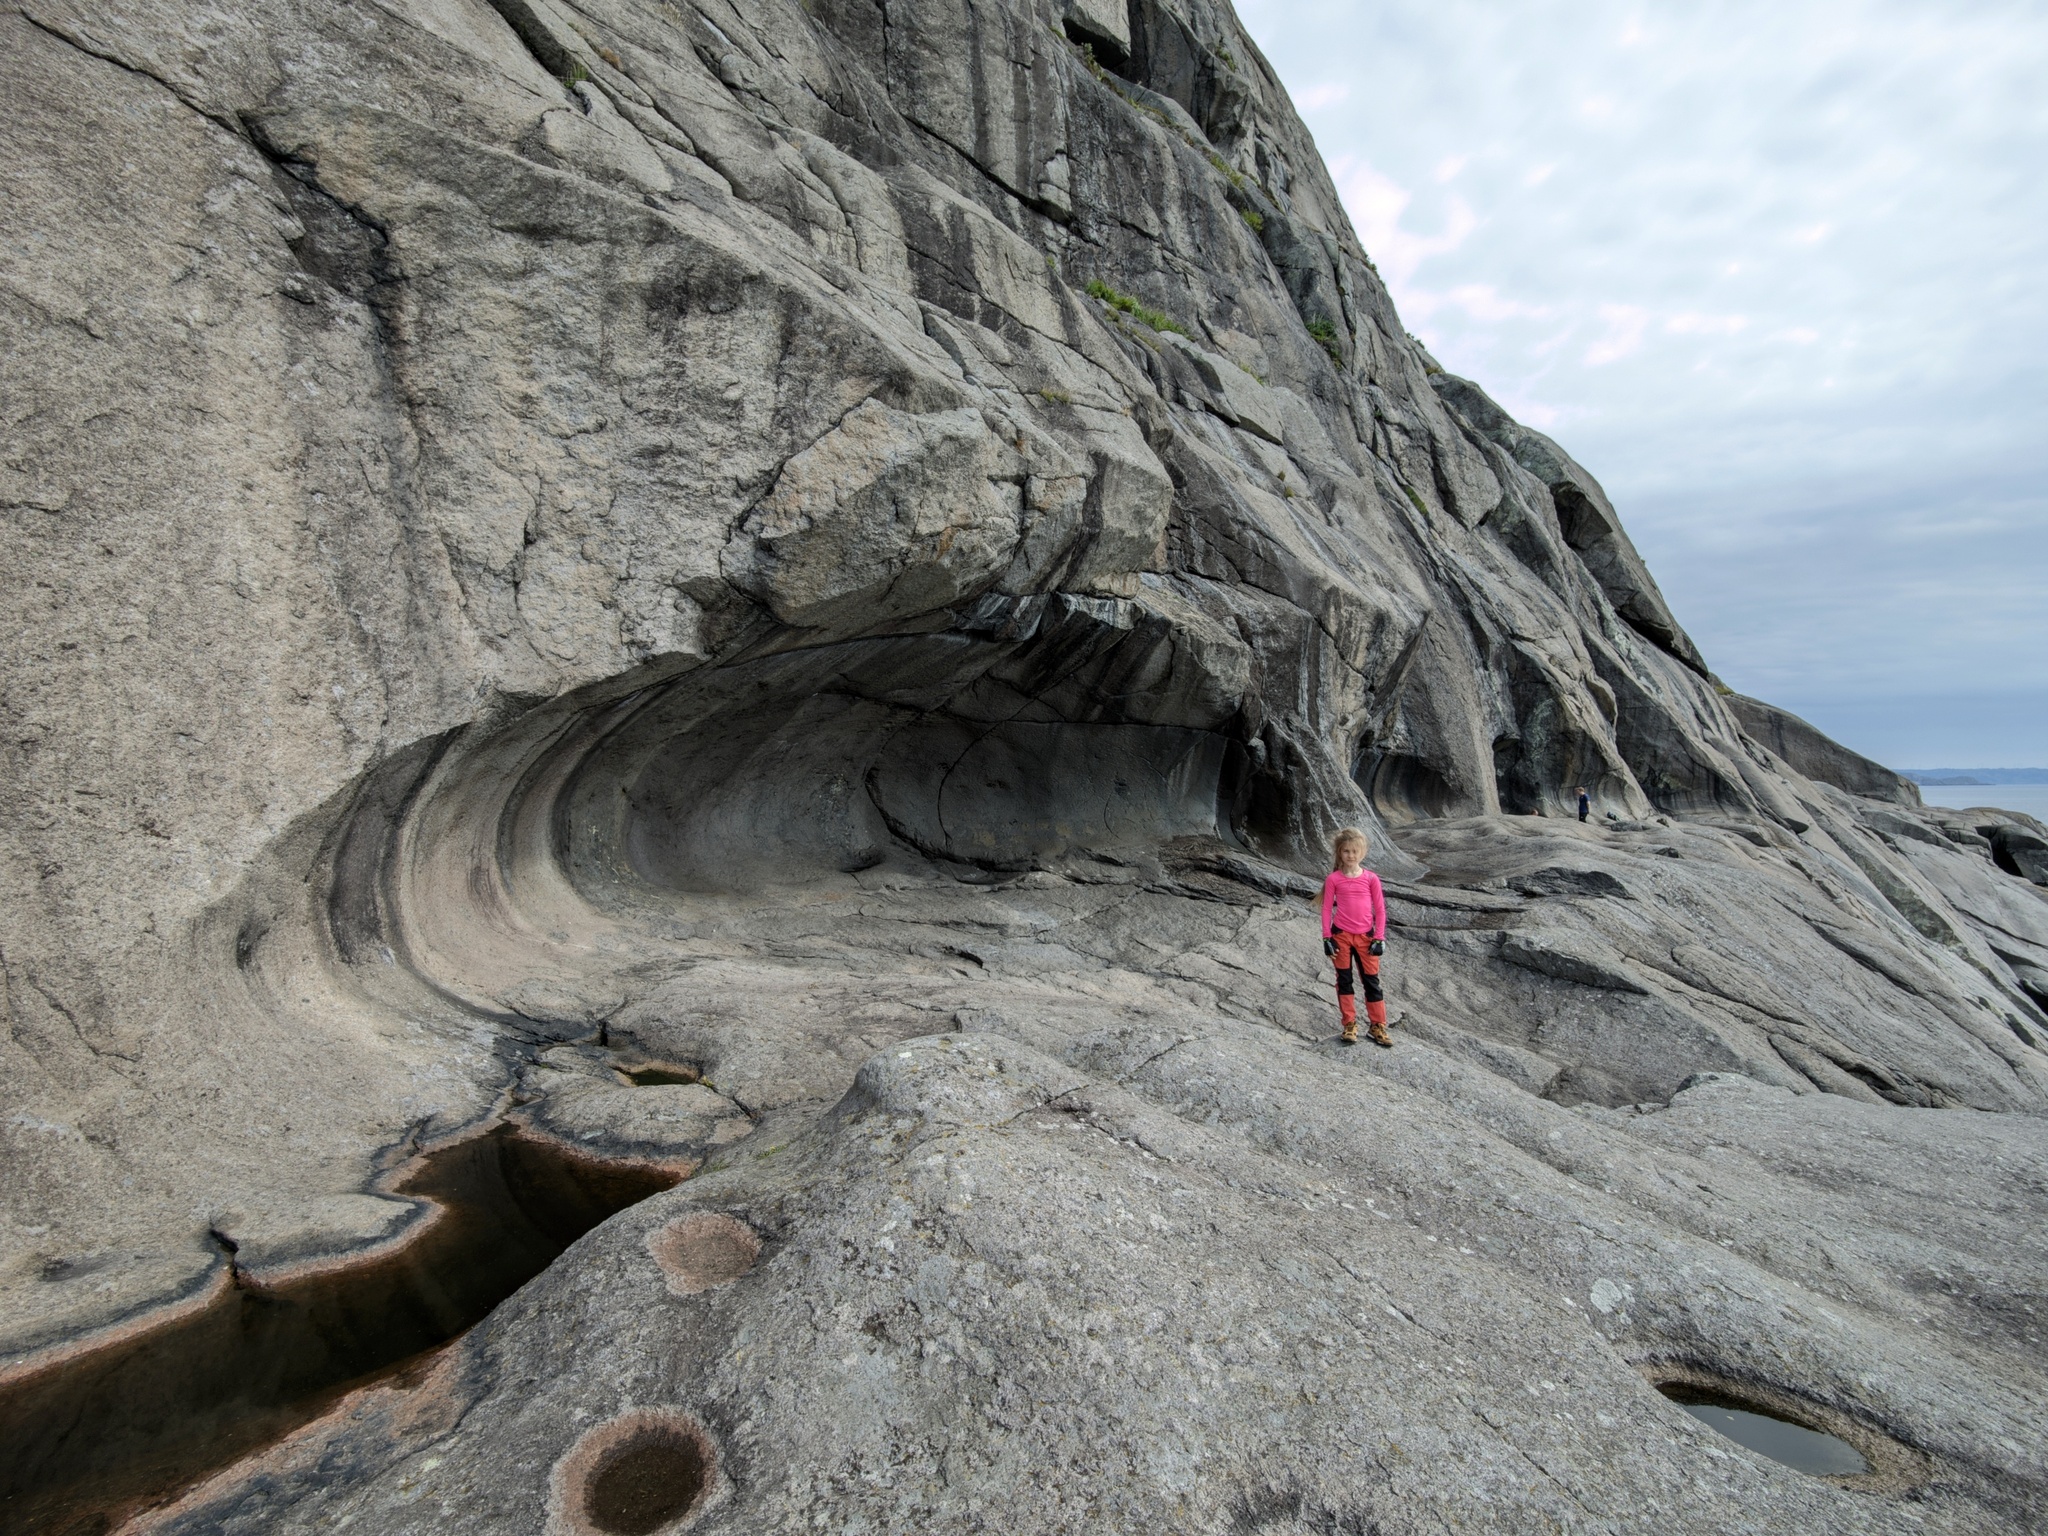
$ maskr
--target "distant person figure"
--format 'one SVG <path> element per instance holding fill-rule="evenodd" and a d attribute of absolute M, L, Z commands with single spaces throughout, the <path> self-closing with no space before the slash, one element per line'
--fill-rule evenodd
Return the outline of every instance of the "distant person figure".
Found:
<path fill-rule="evenodd" d="M 1583 786 L 1579 786 L 1576 791 L 1578 820 L 1583 823 L 1588 820 L 1590 812 L 1590 799 L 1587 789 Z"/>
<path fill-rule="evenodd" d="M 1326 880 L 1321 903 L 1325 953 L 1334 962 L 1342 1032 L 1341 1043 L 1348 1046 L 1357 1043 L 1356 998 L 1354 988 L 1354 968 L 1364 978 L 1369 1036 L 1376 1045 L 1391 1048 L 1392 1042 L 1386 1031 L 1386 1008 L 1379 976 L 1386 924 L 1385 897 L 1379 877 L 1361 866 L 1369 847 L 1362 831 L 1346 828 L 1335 838 L 1333 871 Z"/>

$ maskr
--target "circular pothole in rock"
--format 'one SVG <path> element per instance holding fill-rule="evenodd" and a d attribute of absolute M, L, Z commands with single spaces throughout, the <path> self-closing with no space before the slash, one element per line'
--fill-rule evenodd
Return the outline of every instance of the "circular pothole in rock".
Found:
<path fill-rule="evenodd" d="M 681 1217 L 655 1230 L 647 1239 L 647 1249 L 665 1276 L 669 1290 L 679 1296 L 693 1295 L 739 1279 L 751 1270 L 760 1253 L 760 1236 L 744 1222 L 722 1213 L 696 1212 Z"/>
<path fill-rule="evenodd" d="M 712 1489 L 716 1471 L 716 1452 L 704 1431 L 690 1417 L 673 1411 L 641 1410 L 619 1416 L 585 1434 L 555 1468 L 555 1493 L 562 1526 L 579 1536 L 659 1536 L 681 1529 L 702 1507 Z"/>
<path fill-rule="evenodd" d="M 1661 1393 L 1695 1418 L 1737 1444 L 1808 1475 L 1832 1477 L 1862 1476 L 1872 1470 L 1869 1460 L 1851 1444 L 1838 1437 L 1724 1393 L 1677 1382 L 1658 1387 Z"/>
<path fill-rule="evenodd" d="M 1694 1364 L 1669 1364 L 1645 1370 L 1657 1391 L 1706 1426 L 1746 1450 L 1810 1476 L 1873 1493 L 1902 1494 L 1924 1482 L 1934 1469 L 1926 1454 L 1896 1440 L 1856 1414 L 1774 1386 L 1726 1377 Z"/>

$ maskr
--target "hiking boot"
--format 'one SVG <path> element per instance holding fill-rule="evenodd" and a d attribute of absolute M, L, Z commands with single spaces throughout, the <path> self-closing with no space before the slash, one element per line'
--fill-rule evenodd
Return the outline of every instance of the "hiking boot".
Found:
<path fill-rule="evenodd" d="M 1345 1046 L 1356 1046 L 1358 1038 L 1355 1028 L 1346 1030 L 1340 1035 L 1339 1044 Z"/>
<path fill-rule="evenodd" d="M 1393 1043 L 1386 1031 L 1385 1026 L 1376 1024 L 1370 1028 L 1369 1037 L 1373 1043 L 1384 1048 L 1391 1048 Z"/>

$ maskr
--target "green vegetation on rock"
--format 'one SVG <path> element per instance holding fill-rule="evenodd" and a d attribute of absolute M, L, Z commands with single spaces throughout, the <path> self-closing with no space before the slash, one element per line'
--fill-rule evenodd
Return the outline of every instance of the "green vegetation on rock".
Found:
<path fill-rule="evenodd" d="M 1205 155 L 1210 164 L 1229 181 L 1233 188 L 1241 190 L 1246 186 L 1246 178 L 1217 153 L 1210 151 Z"/>
<path fill-rule="evenodd" d="M 1311 337 L 1328 353 L 1333 361 L 1341 366 L 1343 361 L 1337 328 L 1327 317 L 1318 317 L 1307 322 L 1306 328 Z"/>
<path fill-rule="evenodd" d="M 1089 295 L 1113 309 L 1128 315 L 1155 331 L 1172 332 L 1186 336 L 1190 334 L 1185 327 L 1161 312 L 1148 308 L 1135 298 L 1121 293 L 1098 279 L 1089 279 L 1085 290 Z"/>

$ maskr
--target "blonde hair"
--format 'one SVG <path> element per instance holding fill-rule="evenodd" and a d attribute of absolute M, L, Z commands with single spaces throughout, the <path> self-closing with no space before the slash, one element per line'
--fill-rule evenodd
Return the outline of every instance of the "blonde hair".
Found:
<path fill-rule="evenodd" d="M 1340 869 L 1342 865 L 1341 851 L 1344 846 L 1355 843 L 1359 846 L 1362 860 L 1364 854 L 1369 851 L 1369 841 L 1364 832 L 1356 828 L 1344 828 L 1337 833 L 1333 845 L 1333 870 Z"/>

